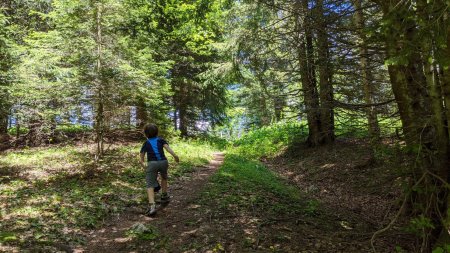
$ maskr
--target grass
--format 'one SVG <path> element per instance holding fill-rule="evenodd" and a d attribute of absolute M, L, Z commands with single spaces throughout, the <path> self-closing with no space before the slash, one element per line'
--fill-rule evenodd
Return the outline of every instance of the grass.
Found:
<path fill-rule="evenodd" d="M 368 128 L 368 120 L 364 112 L 357 112 L 351 111 L 344 109 L 335 109 L 335 130 L 336 136 L 340 137 L 355 138 L 365 138 L 369 137 Z M 381 136 L 395 136 L 397 133 L 397 131 L 401 132 L 401 120 L 397 117 L 384 117 L 380 114 L 378 117 L 378 124 L 380 128 L 380 132 Z"/>
<path fill-rule="evenodd" d="M 77 244 L 85 241 L 82 231 L 100 226 L 103 220 L 112 215 L 123 211 L 126 206 L 133 205 L 139 205 L 145 197 L 145 181 L 144 172 L 138 162 L 138 155 L 141 143 L 112 146 L 102 161 L 96 166 L 93 162 L 93 146 L 71 146 L 14 150 L 0 155 L 0 195 L 1 203 L 0 244 L 15 246 L 21 248 L 29 248 L 41 244 L 51 244 L 55 242 L 70 244 Z M 170 180 L 190 171 L 195 167 L 206 164 L 211 158 L 215 149 L 209 145 L 198 141 L 177 141 L 170 146 L 180 156 L 181 164 L 175 164 L 169 156 L 170 167 L 169 172 Z"/>
<path fill-rule="evenodd" d="M 196 250 L 195 245 L 202 244 L 204 249 L 220 251 L 216 246 L 217 240 L 221 241 L 231 237 L 229 229 L 235 226 L 239 227 L 239 230 L 234 231 L 236 238 L 239 238 L 237 249 L 247 252 L 252 252 L 256 249 L 269 252 L 276 251 L 277 242 L 286 238 L 276 239 L 277 235 L 281 231 L 275 231 L 273 237 L 267 234 L 271 227 L 279 221 L 292 221 L 294 224 L 299 217 L 315 217 L 321 214 L 321 207 L 318 201 L 312 200 L 302 191 L 265 166 L 259 159 L 265 157 L 272 157 L 286 150 L 289 146 L 305 139 L 305 126 L 294 123 L 288 124 L 278 124 L 250 132 L 227 147 L 224 163 L 212 177 L 209 183 L 202 192 L 198 204 L 203 206 L 204 216 L 210 217 L 210 223 L 218 224 L 211 233 L 216 234 L 216 238 L 209 239 L 206 249 L 204 239 L 193 239 L 193 245 L 189 250 Z M 233 223 L 225 228 L 222 226 L 229 223 Z"/>
<path fill-rule="evenodd" d="M 303 190 L 280 177 L 277 173 L 265 166 L 262 161 L 271 160 L 271 166 L 279 166 L 276 162 L 280 158 L 280 166 L 291 166 L 294 170 L 299 169 L 301 176 L 318 176 L 318 183 L 324 178 L 327 183 L 327 173 L 335 172 L 330 177 L 336 176 L 336 180 L 331 182 L 344 190 L 367 192 L 367 196 L 379 193 L 385 195 L 384 191 L 376 190 L 382 185 L 398 187 L 385 182 L 392 182 L 404 167 L 398 167 L 403 161 L 398 149 L 389 145 L 381 145 L 375 151 L 376 161 L 383 161 L 378 164 L 371 164 L 369 157 L 370 151 L 364 144 L 364 140 L 349 141 L 342 149 L 346 152 L 335 151 L 333 147 L 312 149 L 296 149 L 298 143 L 304 141 L 307 135 L 306 125 L 292 123 L 290 124 L 277 124 L 249 132 L 240 139 L 229 145 L 224 163 L 216 174 L 212 176 L 210 183 L 201 196 L 200 203 L 207 211 L 204 216 L 210 215 L 210 222 L 216 220 L 219 225 L 215 228 L 220 239 L 228 235 L 229 227 L 221 229 L 223 224 L 235 222 L 233 225 L 248 232 L 238 235 L 240 248 L 244 252 L 258 249 L 265 252 L 281 250 L 280 252 L 292 252 L 279 249 L 276 245 L 290 245 L 289 240 L 282 236 L 277 238 L 281 231 L 275 230 L 280 223 L 287 227 L 292 231 L 302 231 L 302 226 L 297 226 L 296 222 L 300 220 L 312 230 L 306 233 L 323 233 L 319 231 L 348 231 L 344 226 L 349 219 L 353 224 L 361 224 L 351 220 L 354 216 L 340 217 L 329 208 L 326 199 L 317 198 L 317 194 L 311 194 L 307 189 Z M 357 139 L 366 137 L 364 133 L 348 136 Z M 346 129 L 341 125 L 340 133 L 349 133 L 352 129 Z M 351 229 L 366 231 L 365 224 Z M 356 173 L 350 178 L 346 179 L 344 173 Z M 387 172 L 386 177 L 380 176 L 379 171 Z M 292 145 L 297 153 L 290 154 Z M 305 172 L 299 161 L 305 162 Z M 375 167 L 374 176 L 369 174 Z M 337 167 L 323 167 L 330 164 Z M 304 181 L 311 181 L 315 178 L 308 178 Z M 337 147 L 343 142 L 336 142 Z M 344 206 L 341 212 L 347 211 Z M 360 176 L 359 171 L 366 174 Z M 391 193 L 391 188 L 385 191 Z M 317 247 L 313 245 L 309 248 Z"/>
<path fill-rule="evenodd" d="M 209 186 L 205 190 L 200 201 L 216 207 L 215 211 L 219 213 L 245 213 L 258 216 L 262 214 L 268 217 L 290 216 L 294 217 L 301 214 L 312 214 L 316 212 L 318 207 L 316 202 L 308 201 L 305 195 L 297 188 L 290 185 L 276 174 L 263 165 L 259 160 L 262 156 L 273 156 L 283 151 L 291 144 L 303 138 L 304 132 L 304 126 L 297 124 L 287 124 L 283 125 L 279 124 L 257 130 L 250 132 L 237 141 L 227 150 L 227 154 L 224 162 L 216 174 L 212 176 Z"/>
<path fill-rule="evenodd" d="M 233 145 L 229 150 L 243 155 L 251 159 L 258 159 L 264 156 L 273 156 L 285 150 L 288 146 L 305 140 L 307 133 L 306 125 L 298 123 L 282 123 L 264 127 L 257 130 L 251 131 L 233 143 Z"/>
<path fill-rule="evenodd" d="M 209 205 L 215 206 L 217 212 L 224 213 L 232 212 L 243 213 L 264 211 L 268 215 L 276 217 L 286 215 L 294 215 L 305 212 L 306 208 L 304 197 L 298 189 L 289 185 L 258 161 L 245 158 L 237 154 L 227 154 L 224 163 L 216 174 L 212 176 L 210 184 L 203 193 L 201 202 L 204 204 L 209 203 Z"/>

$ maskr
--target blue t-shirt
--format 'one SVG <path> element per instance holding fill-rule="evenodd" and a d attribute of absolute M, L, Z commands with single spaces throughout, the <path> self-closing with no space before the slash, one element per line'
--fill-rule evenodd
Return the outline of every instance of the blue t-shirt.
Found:
<path fill-rule="evenodd" d="M 168 144 L 164 139 L 158 137 L 148 138 L 147 140 L 143 145 L 140 152 L 143 153 L 147 153 L 147 161 L 154 161 L 167 160 L 164 153 L 163 145 Z"/>

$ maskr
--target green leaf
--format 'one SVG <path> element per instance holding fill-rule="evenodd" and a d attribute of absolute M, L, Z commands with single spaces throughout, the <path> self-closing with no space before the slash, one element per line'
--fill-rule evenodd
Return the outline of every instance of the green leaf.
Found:
<path fill-rule="evenodd" d="M 431 252 L 434 253 L 445 253 L 444 249 L 440 247 L 439 247 L 435 249 Z"/>
<path fill-rule="evenodd" d="M 11 232 L 0 232 L 0 243 L 11 241 L 13 241 L 17 240 L 17 238 L 15 234 Z"/>

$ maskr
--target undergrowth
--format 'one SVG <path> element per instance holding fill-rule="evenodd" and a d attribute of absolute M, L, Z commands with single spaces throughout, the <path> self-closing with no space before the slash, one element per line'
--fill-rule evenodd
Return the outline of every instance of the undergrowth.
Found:
<path fill-rule="evenodd" d="M 289 124 L 278 124 L 262 128 L 248 133 L 230 145 L 228 147 L 223 165 L 219 169 L 211 178 L 209 183 L 202 193 L 199 201 L 200 205 L 213 207 L 210 214 L 212 218 L 221 220 L 225 217 L 245 217 L 248 222 L 256 222 L 261 225 L 275 223 L 278 219 L 295 221 L 298 217 L 306 215 L 315 216 L 320 214 L 320 207 L 317 201 L 311 200 L 296 187 L 291 185 L 268 168 L 261 162 L 260 158 L 274 156 L 285 150 L 289 146 L 305 139 L 305 125 L 291 123 Z M 259 240 L 256 234 L 245 234 L 239 245 L 244 251 L 253 250 L 255 242 Z M 270 251 L 274 247 L 269 241 L 258 246 Z"/>
<path fill-rule="evenodd" d="M 252 213 L 258 216 L 259 211 L 263 211 L 265 215 L 276 217 L 286 215 L 296 215 L 310 207 L 306 205 L 301 193 L 295 187 L 287 185 L 285 182 L 259 162 L 254 160 L 248 159 L 238 154 L 227 154 L 224 163 L 216 174 L 212 176 L 209 187 L 203 193 L 201 202 L 204 204 L 214 202 L 212 205 L 216 207 L 216 212 L 227 213 L 231 212 L 244 213 Z"/>
<path fill-rule="evenodd" d="M 138 163 L 139 151 L 142 143 L 111 146 L 102 161 L 98 164 L 93 163 L 94 147 L 89 145 L 81 146 L 70 146 L 43 148 L 33 148 L 18 150 L 12 150 L 0 155 L 0 197 L 1 203 L 0 222 L 0 244 L 33 250 L 36 245 L 50 245 L 55 242 L 70 244 L 83 244 L 86 240 L 81 231 L 99 227 L 105 219 L 124 210 L 126 206 L 135 205 L 140 205 L 145 196 L 145 182 L 144 171 Z M 194 167 L 204 165 L 211 159 L 215 148 L 210 145 L 200 141 L 178 141 L 171 144 L 172 149 L 180 156 L 180 164 L 175 164 L 169 154 L 169 181 L 191 171 Z"/>
<path fill-rule="evenodd" d="M 242 155 L 250 159 L 258 159 L 264 156 L 272 156 L 281 152 L 292 144 L 301 142 L 305 140 L 307 135 L 307 128 L 305 124 L 295 123 L 282 123 L 264 127 L 257 130 L 251 131 L 235 141 L 229 151 Z"/>

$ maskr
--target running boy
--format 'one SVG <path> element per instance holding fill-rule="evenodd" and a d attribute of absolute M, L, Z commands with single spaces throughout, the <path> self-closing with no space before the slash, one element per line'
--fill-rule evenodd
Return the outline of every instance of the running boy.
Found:
<path fill-rule="evenodd" d="M 159 172 L 161 176 L 161 187 L 162 189 L 161 202 L 169 202 L 169 196 L 167 192 L 168 164 L 167 158 L 165 156 L 164 149 L 172 155 L 177 163 L 179 162 L 179 158 L 169 146 L 167 142 L 163 139 L 158 137 L 158 127 L 153 124 L 147 124 L 144 128 L 144 133 L 148 140 L 143 145 L 140 152 L 140 162 L 142 167 L 146 169 L 146 185 L 149 205 L 145 215 L 152 215 L 156 214 L 155 193 L 154 189 L 159 186 L 157 179 L 158 173 Z M 147 154 L 147 165 L 144 164 L 145 154 Z"/>

